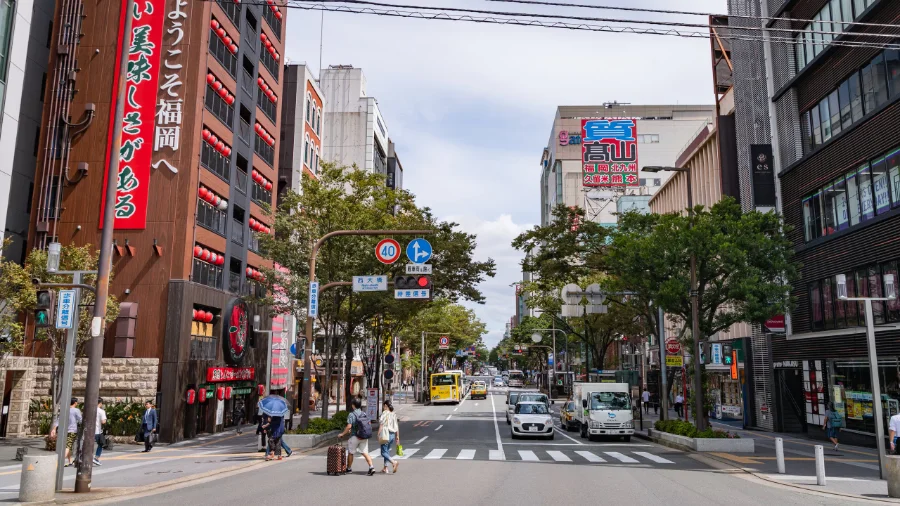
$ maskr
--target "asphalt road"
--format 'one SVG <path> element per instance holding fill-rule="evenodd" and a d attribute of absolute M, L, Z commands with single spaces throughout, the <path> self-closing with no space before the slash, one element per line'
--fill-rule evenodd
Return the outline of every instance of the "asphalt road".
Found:
<path fill-rule="evenodd" d="M 358 457 L 352 475 L 328 476 L 325 472 L 325 456 L 322 450 L 220 477 L 210 477 L 169 490 L 127 500 L 117 499 L 107 504 L 138 505 L 177 504 L 205 505 L 265 503 L 270 504 L 333 504 L 337 501 L 382 501 L 392 504 L 565 504 L 584 502 L 603 504 L 625 501 L 629 504 L 721 504 L 736 505 L 781 504 L 846 504 L 849 500 L 805 493 L 790 488 L 767 485 L 746 475 L 711 466 L 688 454 L 638 440 L 589 442 L 560 430 L 553 441 L 511 440 L 503 409 L 504 393 L 496 391 L 486 400 L 467 400 L 460 405 L 423 406 L 413 405 L 399 406 L 400 436 L 406 453 L 397 474 L 366 476 L 364 463 Z M 376 468 L 381 470 L 382 458 L 373 458 Z M 379 454 L 373 440 L 371 454 Z"/>

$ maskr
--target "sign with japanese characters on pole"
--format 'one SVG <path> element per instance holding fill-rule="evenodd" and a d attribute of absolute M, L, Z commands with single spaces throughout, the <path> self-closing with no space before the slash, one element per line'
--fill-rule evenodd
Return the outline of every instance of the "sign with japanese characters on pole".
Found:
<path fill-rule="evenodd" d="M 151 167 L 159 169 L 161 164 L 173 173 L 178 173 L 178 169 L 168 160 L 179 160 L 178 153 L 181 141 L 184 100 L 181 95 L 183 59 L 182 43 L 184 39 L 184 27 L 188 16 L 186 10 L 189 0 L 168 0 L 174 7 L 167 12 L 163 41 L 165 46 L 162 65 L 162 77 L 159 81 L 159 94 L 155 117 L 156 123 L 154 134 L 153 149 L 154 153 L 163 153 Z"/>
<path fill-rule="evenodd" d="M 354 276 L 352 288 L 354 292 L 362 292 L 385 291 L 387 290 L 387 277 L 384 275 L 369 275 L 367 276 Z"/>
<path fill-rule="evenodd" d="M 599 118 L 582 120 L 583 187 L 639 187 L 637 148 L 637 120 L 633 118 Z"/>
<path fill-rule="evenodd" d="M 124 34 L 127 2 L 121 2 L 117 44 L 117 62 L 122 50 L 122 40 L 127 36 L 127 71 L 124 77 L 126 98 L 122 125 L 115 124 L 115 103 L 121 76 L 113 71 L 112 94 L 113 98 L 109 113 L 108 148 L 112 145 L 117 128 L 121 134 L 118 174 L 114 208 L 115 218 L 114 223 L 115 229 L 146 229 L 147 210 L 149 199 L 150 176 L 155 130 L 155 117 L 157 100 L 157 89 L 160 73 L 166 0 L 146 0 L 134 3 L 131 33 Z M 100 205 L 101 209 L 99 225 L 102 228 L 104 202 L 101 198 Z M 106 161 L 108 166 L 111 149 L 107 148 Z M 105 195 L 107 178 L 105 178 L 101 195 Z"/>

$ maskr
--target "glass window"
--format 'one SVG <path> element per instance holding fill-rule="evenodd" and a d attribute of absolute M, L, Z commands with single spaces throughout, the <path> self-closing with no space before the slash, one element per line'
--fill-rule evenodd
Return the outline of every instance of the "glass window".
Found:
<path fill-rule="evenodd" d="M 861 119 L 864 114 L 862 99 L 862 93 L 860 81 L 860 76 L 858 72 L 854 72 L 847 81 L 849 83 L 850 91 L 850 97 L 852 121 L 855 122 Z"/>
<path fill-rule="evenodd" d="M 812 124 L 812 132 L 813 140 L 815 145 L 822 145 L 822 137 L 821 120 L 819 114 L 819 109 L 818 105 L 813 107 L 810 111 L 811 120 Z"/>
<path fill-rule="evenodd" d="M 822 235 L 821 199 L 821 190 L 804 199 L 803 204 L 805 235 L 807 241 L 815 239 Z"/>
<path fill-rule="evenodd" d="M 889 85 L 890 96 L 896 96 L 900 91 L 900 50 L 894 49 L 887 49 L 884 53 L 885 57 L 887 77 Z"/>
<path fill-rule="evenodd" d="M 883 292 L 882 283 L 883 282 L 879 266 L 873 265 L 868 268 L 869 297 L 882 297 Z M 881 301 L 872 301 L 874 320 L 875 324 L 884 324 L 884 303 Z"/>
<path fill-rule="evenodd" d="M 850 226 L 854 226 L 859 223 L 861 211 L 860 208 L 858 184 L 858 179 L 854 170 L 846 177 L 846 182 L 848 202 L 848 214 Z"/>
<path fill-rule="evenodd" d="M 801 131 L 803 136 L 804 146 L 804 153 L 810 153 L 815 146 L 812 134 L 812 127 L 810 121 L 810 112 L 808 111 L 801 114 Z"/>
<path fill-rule="evenodd" d="M 850 86 L 849 79 L 840 84 L 838 91 L 838 98 L 840 113 L 840 120 L 842 129 L 848 128 L 853 122 L 852 118 L 850 98 Z"/>
<path fill-rule="evenodd" d="M 846 302 L 845 304 L 848 326 L 855 326 L 859 325 L 857 317 L 858 313 L 857 309 L 858 305 L 856 302 Z M 848 298 L 855 298 L 857 295 L 855 274 L 850 273 L 846 274 L 847 290 L 847 294 Z"/>
<path fill-rule="evenodd" d="M 829 107 L 831 128 L 832 132 L 832 135 L 837 135 L 841 130 L 841 110 L 839 102 L 838 90 L 834 90 L 827 99 Z"/>
<path fill-rule="evenodd" d="M 834 190 L 833 183 L 823 188 L 822 195 L 824 210 L 823 216 L 824 226 L 824 235 L 832 235 L 836 230 L 836 213 L 834 195 Z"/>
<path fill-rule="evenodd" d="M 821 290 L 822 288 L 824 327 L 827 328 L 834 328 L 835 324 L 834 317 L 834 312 L 832 292 L 832 278 L 827 278 L 822 281 Z"/>
<path fill-rule="evenodd" d="M 809 292 L 811 327 L 816 330 L 822 329 L 824 325 L 821 295 L 820 285 L 819 282 L 814 282 L 809 285 Z"/>
<path fill-rule="evenodd" d="M 877 214 L 881 214 L 890 209 L 890 201 L 889 180 L 885 158 L 881 157 L 872 162 L 872 179 L 875 198 L 875 208 Z"/>
<path fill-rule="evenodd" d="M 832 137 L 831 118 L 828 98 L 824 98 L 819 104 L 819 111 L 821 120 L 822 140 L 823 142 L 827 141 Z"/>
<path fill-rule="evenodd" d="M 805 54 L 806 62 L 807 64 L 814 58 L 815 54 L 815 49 L 814 40 L 812 32 L 812 26 L 810 23 L 804 30 Z"/>
<path fill-rule="evenodd" d="M 853 15 L 852 0 L 841 0 L 842 10 L 842 18 L 844 22 L 849 22 L 853 20 Z M 846 26 L 841 30 L 843 31 Z"/>
<path fill-rule="evenodd" d="M 885 317 L 888 322 L 895 322 L 900 321 L 900 299 L 896 298 L 886 302 L 886 306 Z M 898 281 L 898 275 L 897 262 L 893 261 L 881 265 L 882 275 L 893 275 L 895 284 Z"/>
<path fill-rule="evenodd" d="M 814 21 L 812 24 L 814 33 L 813 34 L 815 44 L 814 47 L 814 53 L 816 56 L 822 51 L 824 42 L 823 36 L 821 32 L 823 31 L 823 26 L 821 22 L 822 14 L 820 10 L 814 17 Z"/>
<path fill-rule="evenodd" d="M 843 31 L 843 24 L 840 22 L 843 21 L 843 16 L 841 10 L 841 0 L 831 0 L 830 7 L 831 8 L 832 20 L 835 21 L 832 25 L 834 32 L 839 33 Z"/>
<path fill-rule="evenodd" d="M 890 181 L 892 201 L 892 206 L 896 207 L 900 206 L 900 147 L 886 156 L 888 171 L 888 176 Z"/>
<path fill-rule="evenodd" d="M 823 32 L 834 32 L 833 26 L 830 21 L 834 19 L 830 8 L 830 4 L 826 4 L 820 11 L 822 20 L 823 20 L 822 27 Z M 823 33 L 823 37 L 826 42 L 832 41 L 835 36 L 830 33 Z"/>
<path fill-rule="evenodd" d="M 796 64 L 796 68 L 798 71 L 805 67 L 806 63 L 804 48 L 805 41 L 804 40 L 805 34 L 801 33 L 801 34 L 795 38 L 796 43 L 794 47 L 795 51 Z"/>
<path fill-rule="evenodd" d="M 833 189 L 831 197 L 833 201 L 833 205 L 835 216 L 834 222 L 836 230 L 844 230 L 850 227 L 849 218 L 846 185 L 844 176 L 840 176 L 833 184 Z"/>
<path fill-rule="evenodd" d="M 887 76 L 884 54 L 882 52 L 872 60 L 872 75 L 875 97 L 875 106 L 877 107 L 882 105 L 887 102 L 888 97 Z"/>
<path fill-rule="evenodd" d="M 873 78 L 873 66 L 871 63 L 861 70 L 861 76 L 864 104 L 864 109 L 865 113 L 869 113 L 875 109 L 875 86 Z"/>
<path fill-rule="evenodd" d="M 12 23 L 15 12 L 14 6 L 14 2 L 7 0 L 0 0 L 0 83 L 6 83 L 7 77 L 9 50 L 12 31 Z M 3 102 L 3 86 L 0 84 L 0 110 L 2 110 Z"/>
<path fill-rule="evenodd" d="M 854 19 L 859 18 L 861 14 L 865 11 L 866 7 L 866 0 L 854 0 Z"/>
<path fill-rule="evenodd" d="M 857 174 L 862 221 L 870 219 L 874 217 L 874 202 L 872 185 L 871 172 L 868 164 L 864 164 L 858 169 Z"/>

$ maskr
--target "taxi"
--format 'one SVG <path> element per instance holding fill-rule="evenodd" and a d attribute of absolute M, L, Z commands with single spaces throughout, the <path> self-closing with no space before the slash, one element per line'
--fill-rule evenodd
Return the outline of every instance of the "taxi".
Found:
<path fill-rule="evenodd" d="M 487 397 L 487 386 L 485 382 L 481 381 L 476 381 L 473 385 L 469 396 L 473 399 L 477 398 L 486 399 Z"/>
<path fill-rule="evenodd" d="M 567 431 L 572 431 L 576 424 L 574 420 L 575 408 L 575 402 L 572 400 L 568 400 L 560 409 L 560 426 Z"/>

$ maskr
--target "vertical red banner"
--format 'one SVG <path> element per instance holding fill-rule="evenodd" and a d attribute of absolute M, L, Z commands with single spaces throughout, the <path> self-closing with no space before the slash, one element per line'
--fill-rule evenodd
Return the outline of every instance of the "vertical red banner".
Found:
<path fill-rule="evenodd" d="M 124 77 L 114 73 L 108 137 L 108 147 L 112 142 L 115 129 L 121 129 L 121 142 L 115 206 L 114 229 L 144 229 L 146 225 L 155 122 L 157 90 L 162 49 L 162 35 L 165 16 L 165 0 L 142 0 L 134 4 L 133 20 L 131 33 L 125 35 L 124 28 L 127 2 L 123 1 L 117 40 L 116 66 L 121 57 L 123 39 L 128 36 L 128 70 L 125 76 L 126 100 L 122 124 L 115 124 L 115 104 L 119 82 Z M 104 214 L 104 202 L 101 198 L 100 225 L 102 229 Z M 105 177 L 101 196 L 105 195 L 107 182 Z M 109 165 L 109 147 L 105 167 Z"/>

